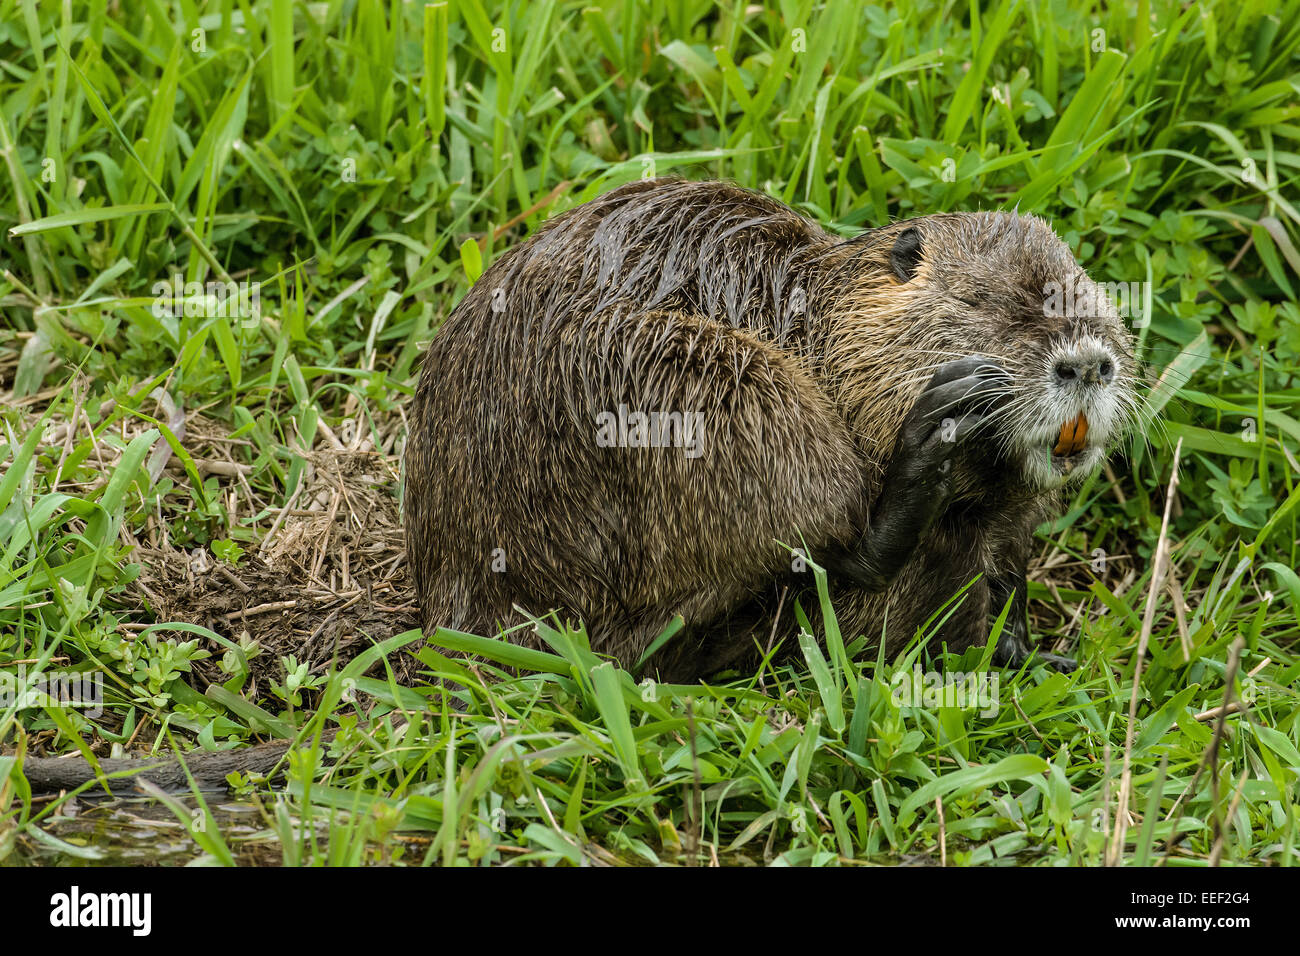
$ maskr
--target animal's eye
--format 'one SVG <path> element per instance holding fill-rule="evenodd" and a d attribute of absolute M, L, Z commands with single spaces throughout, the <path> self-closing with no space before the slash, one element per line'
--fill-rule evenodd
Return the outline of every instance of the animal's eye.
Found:
<path fill-rule="evenodd" d="M 959 295 L 958 298 L 962 303 L 973 308 L 980 308 L 983 304 L 983 298 L 975 295 Z"/>

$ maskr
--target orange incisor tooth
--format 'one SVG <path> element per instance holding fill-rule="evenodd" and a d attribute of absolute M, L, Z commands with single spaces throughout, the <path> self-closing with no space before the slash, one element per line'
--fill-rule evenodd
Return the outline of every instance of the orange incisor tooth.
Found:
<path fill-rule="evenodd" d="M 1088 428 L 1088 422 L 1085 414 L 1081 412 L 1077 417 L 1063 424 L 1060 431 L 1056 445 L 1052 448 L 1052 454 L 1060 456 L 1069 456 L 1076 455 L 1084 449 Z"/>

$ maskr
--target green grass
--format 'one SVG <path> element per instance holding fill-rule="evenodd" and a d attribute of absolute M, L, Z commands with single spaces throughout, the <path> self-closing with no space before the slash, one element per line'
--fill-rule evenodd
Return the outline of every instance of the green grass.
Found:
<path fill-rule="evenodd" d="M 287 862 L 843 862 L 1285 864 L 1296 862 L 1300 586 L 1297 568 L 1299 337 L 1300 3 L 1070 5 L 1064 2 L 908 5 L 891 11 L 845 4 L 562 3 L 148 2 L 0 0 L 0 395 L 0 667 L 103 673 L 109 700 L 97 719 L 65 707 L 0 705 L 0 858 L 58 843 L 54 804 L 29 799 L 16 750 L 205 745 L 342 727 L 334 741 L 294 754 L 285 800 L 247 784 Z M 1150 322 L 1136 329 L 1160 416 L 1039 535 L 1045 567 L 1031 593 L 1037 631 L 1079 642 L 1078 673 L 1003 673 L 999 713 L 898 706 L 889 688 L 913 660 L 856 662 L 859 635 L 804 646 L 804 665 L 738 675 L 731 686 L 651 689 L 592 656 L 581 633 L 547 629 L 548 656 L 444 633 L 417 651 L 422 672 L 404 685 L 369 667 L 418 647 L 409 634 L 306 684 L 286 660 L 276 688 L 247 679 L 255 649 L 230 628 L 166 628 L 134 588 L 139 543 L 158 539 L 240 570 L 311 476 L 301 452 L 351 424 L 390 453 L 422 345 L 485 265 L 551 215 L 644 173 L 731 178 L 770 192 L 841 231 L 944 209 L 1018 208 L 1047 216 L 1097 280 L 1146 283 Z M 260 319 L 153 315 L 155 282 L 261 281 Z M 179 407 L 221 424 L 240 476 L 210 473 L 151 394 L 158 387 Z M 1182 443 L 1168 530 L 1169 573 L 1151 586 L 1176 444 Z M 201 851 L 219 862 L 233 858 L 219 827 L 195 828 Z M 194 672 L 212 654 L 229 677 L 212 692 Z M 1108 858 L 1127 771 L 1131 820 Z M 979 670 L 985 650 L 926 666 Z M 162 440 L 182 467 L 151 469 Z M 1249 705 L 1221 721 L 1205 714 L 1228 700 Z"/>

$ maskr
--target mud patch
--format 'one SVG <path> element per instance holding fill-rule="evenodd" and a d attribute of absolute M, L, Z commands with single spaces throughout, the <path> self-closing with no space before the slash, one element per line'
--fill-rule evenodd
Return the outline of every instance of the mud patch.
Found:
<path fill-rule="evenodd" d="M 372 448 L 326 447 L 301 457 L 305 466 L 299 490 L 285 507 L 265 513 L 272 527 L 253 549 L 249 549 L 233 563 L 216 556 L 210 548 L 179 549 L 166 540 L 138 540 L 134 556 L 142 571 L 128 586 L 126 603 L 150 609 L 153 620 L 197 624 L 234 641 L 254 639 L 262 652 L 250 659 L 251 679 L 245 693 L 256 700 L 266 680 L 282 678 L 279 657 L 291 654 L 315 676 L 342 665 L 377 642 L 417 626 L 417 609 L 406 563 L 398 500 L 396 459 Z M 224 649 L 208 639 L 205 644 L 214 657 L 194 664 L 195 674 L 203 683 L 227 679 L 217 663 Z M 409 680 L 415 661 L 406 654 L 391 660 L 399 680 Z"/>
<path fill-rule="evenodd" d="M 93 397 L 91 382 L 76 376 L 65 388 L 14 400 L 9 437 L 20 441 L 24 430 L 41 429 L 42 490 L 93 500 L 120 463 L 122 451 L 134 438 L 162 422 L 176 438 L 176 448 L 161 438 L 151 447 L 118 532 L 127 563 L 138 566 L 139 574 L 104 596 L 104 608 L 117 617 L 116 630 L 129 641 L 158 623 L 186 623 L 206 628 L 230 641 L 255 640 L 260 651 L 249 659 L 250 675 L 241 692 L 248 700 L 270 699 L 269 682 L 283 680 L 282 656 L 291 655 L 314 676 L 343 665 L 376 642 L 418 626 L 414 590 L 406 568 L 398 492 L 405 423 L 398 409 L 382 415 L 345 401 L 334 418 L 317 420 L 310 442 L 297 433 L 293 419 L 264 414 L 259 434 L 184 408 L 162 387 L 116 401 Z M 219 664 L 227 647 L 209 638 L 187 633 L 176 637 L 197 640 L 213 656 L 193 662 L 188 682 L 198 691 L 229 678 Z M 389 659 L 399 681 L 409 682 L 419 664 L 407 653 Z M 65 523 L 74 534 L 85 527 L 79 517 Z M 383 675 L 382 662 L 371 673 Z"/>

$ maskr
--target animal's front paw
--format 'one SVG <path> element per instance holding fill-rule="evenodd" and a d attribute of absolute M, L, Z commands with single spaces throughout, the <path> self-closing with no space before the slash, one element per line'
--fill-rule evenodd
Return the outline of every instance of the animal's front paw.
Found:
<path fill-rule="evenodd" d="M 904 424 L 901 437 L 901 448 L 938 461 L 947 460 L 959 446 L 976 433 L 981 425 L 1010 399 L 1012 392 L 1011 375 L 986 356 L 973 355 L 947 362 L 939 367 L 912 407 Z"/>
<path fill-rule="evenodd" d="M 871 520 L 865 534 L 847 554 L 832 560 L 832 569 L 859 587 L 878 592 L 898 573 L 924 535 L 951 500 L 954 485 L 952 459 L 961 445 L 1011 396 L 1009 374 L 984 356 L 968 356 L 940 366 L 909 412 L 893 450 L 878 497 L 870 508 Z"/>
<path fill-rule="evenodd" d="M 990 359 L 975 355 L 951 361 L 939 367 L 912 407 L 905 421 L 887 471 L 882 495 L 887 503 L 903 500 L 920 504 L 931 515 L 937 515 L 946 503 L 951 490 L 952 458 L 1011 397 L 1011 379 L 1007 372 Z"/>

